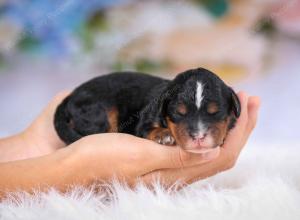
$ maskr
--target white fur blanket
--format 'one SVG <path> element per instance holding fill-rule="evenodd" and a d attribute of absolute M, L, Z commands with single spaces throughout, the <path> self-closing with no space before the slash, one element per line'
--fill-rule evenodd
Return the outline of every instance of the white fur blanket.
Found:
<path fill-rule="evenodd" d="M 149 219 L 153 220 L 166 219 L 236 219 L 240 220 L 244 219 L 255 220 L 259 219 L 270 220 L 280 219 L 285 220 L 300 220 L 300 145 L 292 144 L 267 146 L 255 144 L 250 144 L 243 152 L 235 168 L 229 171 L 196 183 L 178 192 L 165 191 L 158 184 L 155 193 L 142 186 L 133 191 L 124 188 L 118 185 L 114 185 L 114 193 L 110 196 L 103 194 L 95 194 L 88 190 L 77 189 L 63 196 L 54 190 L 46 194 L 40 194 L 33 196 L 20 193 L 18 199 L 8 199 L 0 203 L 0 220 L 16 220 L 27 219 L 34 220 L 87 219 L 91 220 L 98 219 L 116 219 L 124 220 L 129 219 L 138 220 Z"/>

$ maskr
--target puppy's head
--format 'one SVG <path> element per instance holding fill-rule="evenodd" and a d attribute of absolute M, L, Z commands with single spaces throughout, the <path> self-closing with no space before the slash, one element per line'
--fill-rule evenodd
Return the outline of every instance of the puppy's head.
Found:
<path fill-rule="evenodd" d="M 211 72 L 202 68 L 190 70 L 180 74 L 172 81 L 167 89 L 167 94 L 162 103 L 162 111 L 167 125 L 175 139 L 177 144 L 187 151 L 198 153 L 208 151 L 218 146 L 222 145 L 229 129 L 233 128 L 237 118 L 240 116 L 241 109 L 239 99 L 233 90 L 229 87 L 217 76 Z"/>

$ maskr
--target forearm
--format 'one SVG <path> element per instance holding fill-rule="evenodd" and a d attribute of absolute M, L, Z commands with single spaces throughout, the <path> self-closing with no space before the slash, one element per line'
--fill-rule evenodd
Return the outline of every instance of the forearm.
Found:
<path fill-rule="evenodd" d="M 25 140 L 23 134 L 19 134 L 13 136 L 1 139 L 0 140 L 0 163 L 15 160 L 19 160 L 27 158 L 32 154 L 32 149 L 30 145 L 29 147 Z"/>
<path fill-rule="evenodd" d="M 33 133 L 25 130 L 25 131 L 16 135 L 9 137 L 0 139 L 0 163 L 5 162 L 26 159 L 46 155 L 54 152 L 58 149 L 64 147 L 64 143 L 58 139 L 58 137 L 54 134 L 50 132 L 47 136 L 40 135 L 38 131 Z"/>
<path fill-rule="evenodd" d="M 83 172 L 82 166 L 82 161 L 77 159 L 72 148 L 65 148 L 55 152 L 55 153 L 45 156 L 36 158 L 4 163 L 0 164 L 0 198 L 4 196 L 8 192 L 14 192 L 19 190 L 31 192 L 35 189 L 42 190 L 46 190 L 50 187 L 54 187 L 61 191 L 65 191 L 71 184 L 82 185 L 88 185 L 90 180 L 85 172 Z M 79 160 L 81 164 L 78 164 Z"/>

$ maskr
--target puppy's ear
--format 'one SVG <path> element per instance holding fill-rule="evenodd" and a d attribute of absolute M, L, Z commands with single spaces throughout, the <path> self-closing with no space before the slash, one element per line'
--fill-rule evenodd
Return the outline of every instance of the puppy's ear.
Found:
<path fill-rule="evenodd" d="M 240 116 L 241 112 L 241 105 L 238 97 L 232 88 L 229 88 L 230 92 L 230 96 L 231 106 L 233 112 L 236 118 L 238 118 Z"/>
<path fill-rule="evenodd" d="M 169 94 L 167 90 L 166 92 L 161 95 L 163 96 L 160 96 L 158 104 L 158 114 L 160 117 L 158 118 L 161 118 L 161 124 L 165 127 L 167 127 L 167 123 L 166 118 L 168 105 L 170 100 L 169 99 Z"/>
<path fill-rule="evenodd" d="M 178 93 L 179 88 L 178 84 L 177 86 L 174 82 L 170 82 L 162 91 L 162 92 L 159 97 L 158 106 L 157 108 L 160 116 L 161 116 L 162 120 L 161 122 L 166 128 L 167 126 L 167 120 L 166 122 L 167 110 L 168 106 L 172 98 Z"/>

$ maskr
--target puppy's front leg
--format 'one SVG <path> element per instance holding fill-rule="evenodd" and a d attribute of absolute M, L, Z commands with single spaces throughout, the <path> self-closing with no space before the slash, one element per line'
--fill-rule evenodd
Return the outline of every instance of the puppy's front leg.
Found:
<path fill-rule="evenodd" d="M 175 141 L 175 140 L 171 133 L 169 129 L 165 128 L 164 128 L 158 127 L 160 128 L 155 128 L 148 133 L 147 138 L 160 144 L 171 146 L 174 146 L 176 144 Z"/>

